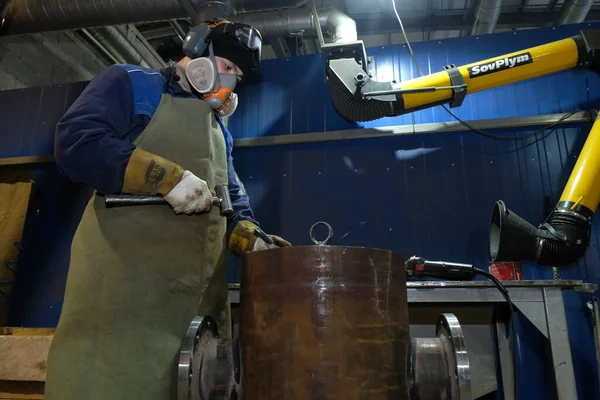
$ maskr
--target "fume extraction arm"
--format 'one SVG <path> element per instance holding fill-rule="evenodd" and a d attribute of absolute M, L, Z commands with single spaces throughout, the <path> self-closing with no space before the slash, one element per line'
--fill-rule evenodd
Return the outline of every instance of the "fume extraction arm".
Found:
<path fill-rule="evenodd" d="M 400 82 L 377 82 L 369 72 L 370 61 L 361 41 L 349 43 L 323 45 L 322 50 L 333 103 L 337 111 L 346 119 L 357 122 L 398 115 L 444 104 L 459 107 L 467 94 L 574 68 L 587 68 L 600 73 L 600 30 L 583 30 L 576 36 L 462 66 L 447 65 L 439 72 Z M 494 261 L 532 261 L 540 265 L 562 266 L 571 264 L 581 257 L 589 245 L 592 217 L 600 200 L 600 143 L 600 122 L 596 120 L 560 199 L 556 206 L 545 222 L 536 228 L 509 210 L 501 200 L 495 204 L 490 227 L 490 255 Z"/>

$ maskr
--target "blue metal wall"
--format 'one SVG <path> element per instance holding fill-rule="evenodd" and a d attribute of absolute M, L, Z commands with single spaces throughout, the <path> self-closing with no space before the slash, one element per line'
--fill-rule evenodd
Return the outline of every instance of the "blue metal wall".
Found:
<path fill-rule="evenodd" d="M 552 204 L 556 202 L 591 126 L 586 126 L 563 128 L 536 139 L 509 141 L 495 141 L 470 133 L 458 133 L 401 137 L 254 149 L 239 149 L 236 154 L 236 165 L 252 199 L 256 213 L 266 231 L 280 234 L 296 244 L 311 244 L 307 233 L 312 223 L 323 220 L 331 224 L 336 232 L 331 244 L 384 248 L 410 255 L 416 254 L 430 258 L 472 263 L 485 268 L 489 259 L 487 250 L 489 219 L 493 203 L 501 198 L 518 214 L 537 224 L 544 217 L 544 196 L 550 196 Z M 566 302 L 577 374 L 582 394 L 597 393 L 593 342 L 585 317 L 585 302 L 590 296 L 568 293 Z M 550 398 L 549 384 L 543 384 L 542 366 L 547 363 L 540 334 L 523 321 L 521 348 L 522 398 Z M 561 276 L 600 283 L 598 252 L 598 230 L 600 222 L 596 219 L 591 247 L 582 261 L 561 271 Z M 525 265 L 525 279 L 552 279 L 551 269 Z M 529 132 L 516 130 L 502 133 L 517 135 Z"/>
<path fill-rule="evenodd" d="M 516 212 L 534 223 L 540 221 L 544 212 L 544 196 L 549 196 L 552 204 L 557 200 L 588 132 L 589 124 L 567 126 L 528 140 L 495 141 L 467 132 L 384 138 L 234 150 L 236 167 L 248 190 L 257 215 L 266 231 L 283 235 L 296 244 L 309 244 L 308 229 L 312 223 L 324 219 L 335 228 L 333 244 L 378 247 L 435 258 L 469 262 L 484 266 L 487 262 L 487 232 L 490 210 L 495 200 L 502 199 Z M 332 107 L 319 55 L 264 62 L 262 82 L 249 85 L 240 94 L 240 109 L 231 121 L 230 127 L 238 138 L 444 121 L 452 120 L 440 107 L 360 125 L 343 120 Z M 52 165 L 37 170 L 35 191 L 27 222 L 11 320 L 14 325 L 55 326 L 60 310 L 68 262 L 68 248 L 89 190 L 68 184 Z M 600 78 L 588 71 L 570 71 L 468 96 L 462 107 L 455 110 L 462 119 L 477 119 L 532 115 L 598 108 Z M 52 109 L 34 105 L 52 98 L 74 99 L 65 95 L 50 97 L 46 89 L 24 102 L 22 92 L 0 93 L 0 116 L 14 125 L 3 127 L 0 142 L 0 156 L 38 155 L 51 153 L 52 131 L 47 125 L 55 123 L 64 109 L 55 104 Z M 423 68 L 433 72 L 450 63 L 462 64 L 570 36 L 585 25 L 414 44 L 414 48 Z M 566 301 L 575 364 L 581 399 L 597 398 L 597 379 L 592 339 L 585 315 L 585 295 L 568 293 Z M 547 398 L 549 392 L 541 368 L 546 361 L 541 347 L 542 339 L 524 322 L 520 345 L 522 398 Z M 405 46 L 368 49 L 376 59 L 378 79 L 407 79 L 416 75 Z M 600 283 L 598 223 L 596 218 L 590 250 L 578 264 L 562 270 L 562 276 Z M 525 278 L 551 278 L 550 270 L 526 266 Z M 239 261 L 231 259 L 230 281 L 239 281 Z M 37 110 L 47 116 L 37 125 L 34 113 L 23 110 Z M 498 132 L 508 135 L 522 135 L 522 130 Z M 82 86 L 74 86 L 65 92 L 81 90 Z"/>

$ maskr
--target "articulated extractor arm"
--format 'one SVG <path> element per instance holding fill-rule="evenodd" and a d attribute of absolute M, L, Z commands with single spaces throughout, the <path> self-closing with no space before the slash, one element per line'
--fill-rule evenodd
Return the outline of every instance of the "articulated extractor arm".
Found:
<path fill-rule="evenodd" d="M 337 111 L 346 118 L 353 121 L 367 121 L 389 116 L 395 116 L 446 103 L 453 107 L 460 106 L 466 95 L 495 87 L 578 67 L 586 67 L 600 73 L 600 31 L 585 30 L 573 37 L 459 67 L 447 66 L 440 72 L 398 83 L 374 81 L 368 74 L 368 60 L 362 42 L 323 46 L 323 54 L 328 58 L 326 68 L 333 103 Z M 569 265 L 582 256 L 589 244 L 592 217 L 600 200 L 600 120 L 596 120 L 560 199 L 554 210 L 543 224 L 536 228 L 507 209 L 502 201 L 497 202 L 494 208 L 490 228 L 490 252 L 493 261 L 517 261 L 530 260 L 542 265 Z"/>

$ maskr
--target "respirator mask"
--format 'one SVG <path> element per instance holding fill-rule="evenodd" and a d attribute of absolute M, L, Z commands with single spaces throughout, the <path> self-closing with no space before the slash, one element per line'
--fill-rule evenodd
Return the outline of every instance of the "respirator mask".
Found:
<path fill-rule="evenodd" d="M 208 102 L 216 113 L 223 117 L 230 116 L 236 109 L 238 102 L 237 94 L 233 92 L 238 81 L 238 76 L 234 74 L 219 74 L 215 59 L 215 55 L 228 59 L 243 71 L 244 76 L 248 76 L 250 72 L 260 67 L 262 38 L 259 32 L 251 26 L 243 23 L 234 23 L 224 20 L 217 20 L 213 22 L 201 24 L 192 28 L 186 36 L 183 46 L 184 54 L 192 59 L 185 68 L 185 76 L 191 90 L 199 97 Z M 216 46 L 213 50 L 213 41 Z"/>
<path fill-rule="evenodd" d="M 239 77 L 235 74 L 219 74 L 218 69 L 214 55 L 212 41 L 209 45 L 209 57 L 202 57 L 191 60 L 185 68 L 185 74 L 189 84 L 193 91 L 201 98 L 208 102 L 213 110 L 222 117 L 227 117 L 233 114 L 237 107 L 238 103 L 238 96 L 233 92 Z"/>

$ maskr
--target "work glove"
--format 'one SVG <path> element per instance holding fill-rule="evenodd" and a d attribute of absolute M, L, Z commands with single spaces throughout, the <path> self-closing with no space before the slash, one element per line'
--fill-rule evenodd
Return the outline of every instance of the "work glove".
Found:
<path fill-rule="evenodd" d="M 162 157 L 139 148 L 136 148 L 130 157 L 126 168 L 122 192 L 138 195 L 153 195 L 158 194 L 163 195 L 176 214 L 183 213 L 187 214 L 202 213 L 210 210 L 213 197 L 206 182 L 175 163 Z"/>
<path fill-rule="evenodd" d="M 152 195 L 159 194 L 164 196 L 170 192 L 177 184 L 181 182 L 184 172 L 183 168 L 175 163 L 162 157 L 139 148 L 136 148 L 131 155 L 126 168 L 122 189 L 122 193 L 126 193 L 136 195 Z"/>
<path fill-rule="evenodd" d="M 167 194 L 164 197 L 171 206 L 176 214 L 184 213 L 190 215 L 190 214 L 201 213 L 209 211 L 212 205 L 213 196 L 207 184 L 207 182 L 199 178 L 189 171 L 185 170 L 183 174 L 182 178 L 178 184 Z"/>
<path fill-rule="evenodd" d="M 256 251 L 264 250 L 272 248 L 292 246 L 291 243 L 276 235 L 268 235 L 275 243 L 275 245 L 268 244 L 260 237 L 256 236 L 255 231 L 257 227 L 253 222 L 247 221 L 240 221 L 234 228 L 229 238 L 228 248 L 234 255 L 241 256 Z"/>

